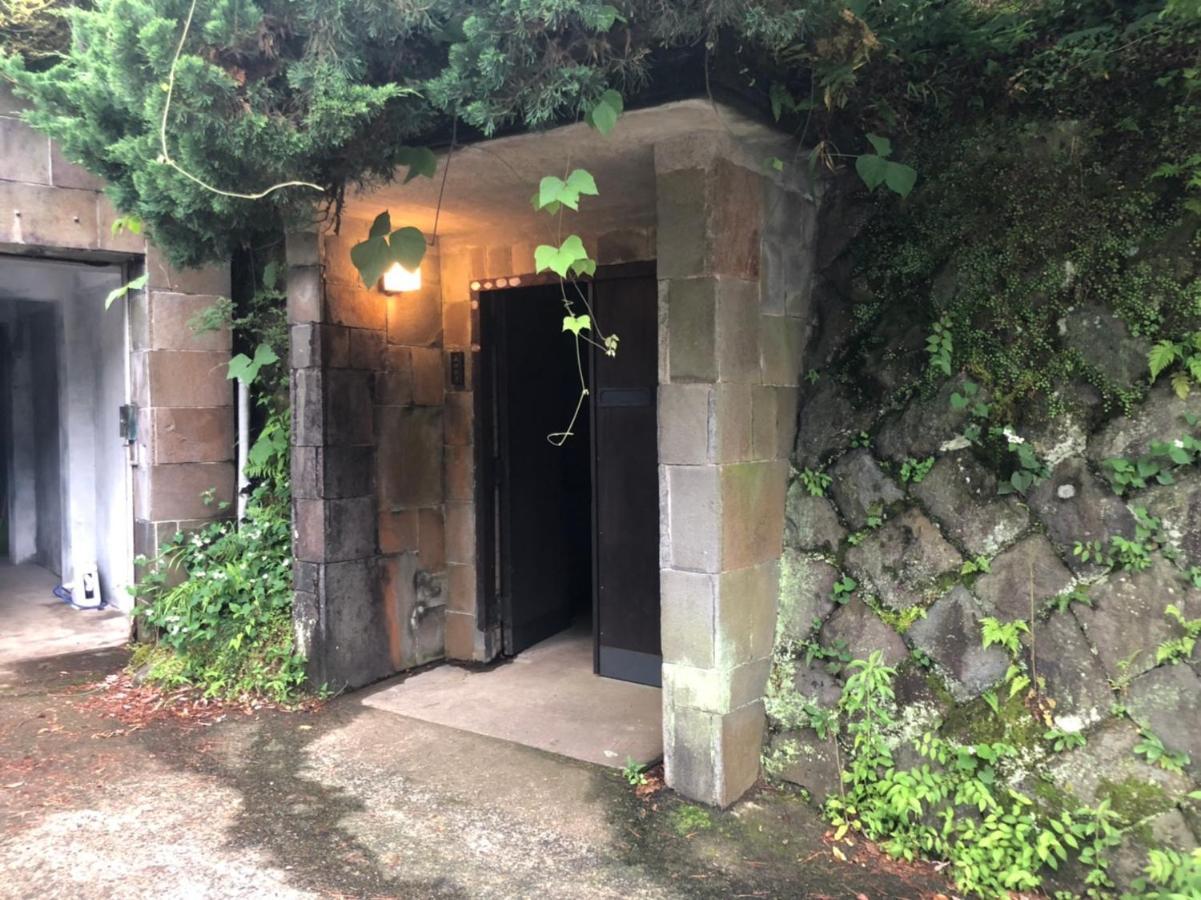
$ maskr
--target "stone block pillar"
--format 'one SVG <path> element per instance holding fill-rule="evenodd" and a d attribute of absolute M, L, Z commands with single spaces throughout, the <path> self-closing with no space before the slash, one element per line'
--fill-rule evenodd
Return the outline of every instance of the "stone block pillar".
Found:
<path fill-rule="evenodd" d="M 137 409 L 137 466 L 134 470 L 134 552 L 152 559 L 161 544 L 178 531 L 200 527 L 212 519 L 228 517 L 234 500 L 235 480 L 234 450 L 236 441 L 233 385 L 226 377 L 232 339 L 228 328 L 197 334 L 188 324 L 193 317 L 230 293 L 230 278 L 228 264 L 189 270 L 175 270 L 151 247 L 145 255 L 146 288 L 129 294 L 132 400 Z"/>
<path fill-rule="evenodd" d="M 773 188 L 723 135 L 666 142 L 656 147 L 661 341 L 660 395 L 661 579 L 665 767 L 668 784 L 687 796 L 722 807 L 734 801 L 757 780 L 765 722 L 763 699 L 773 646 L 789 446 L 794 425 L 802 323 L 761 286 L 763 235 Z"/>
<path fill-rule="evenodd" d="M 444 384 L 436 259 L 423 264 L 423 291 L 390 296 L 363 287 L 348 258 L 360 223 L 346 223 L 347 234 L 335 236 L 311 232 L 289 234 L 287 246 L 293 428 L 293 515 L 295 535 L 295 622 L 298 644 L 307 655 L 311 680 L 335 689 L 359 686 L 443 656 L 446 560 L 442 468 Z"/>

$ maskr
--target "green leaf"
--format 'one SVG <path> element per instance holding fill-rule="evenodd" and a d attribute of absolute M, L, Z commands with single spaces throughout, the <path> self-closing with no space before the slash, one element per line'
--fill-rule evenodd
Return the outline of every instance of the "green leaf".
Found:
<path fill-rule="evenodd" d="M 417 270 L 426 252 L 426 245 L 424 236 L 418 228 L 411 226 L 405 226 L 393 232 L 389 240 L 391 259 L 410 271 Z"/>
<path fill-rule="evenodd" d="M 418 176 L 433 177 L 437 169 L 437 159 L 435 155 L 428 147 L 401 147 L 396 154 L 397 164 L 409 167 L 403 183 L 407 183 Z"/>
<path fill-rule="evenodd" d="M 350 257 L 364 284 L 368 289 L 372 289 L 392 262 L 392 252 L 385 236 L 377 235 L 355 245 L 350 249 Z M 381 221 L 377 218 L 377 224 Z"/>
<path fill-rule="evenodd" d="M 548 245 L 539 245 L 535 250 L 535 259 L 536 269 L 539 273 L 548 269 L 565 279 L 572 268 L 585 261 L 590 261 L 581 239 L 578 235 L 573 234 L 568 236 L 558 248 Z M 594 263 L 591 271 L 595 271 Z"/>
<path fill-rule="evenodd" d="M 917 174 L 914 169 L 904 164 L 896 162 L 887 162 L 884 174 L 884 180 L 887 187 L 894 192 L 903 197 L 907 197 L 916 182 Z"/>
<path fill-rule="evenodd" d="M 385 210 L 376 217 L 371 226 L 369 232 L 369 238 L 373 238 L 386 236 L 391 230 L 390 215 L 389 211 Z"/>
<path fill-rule="evenodd" d="M 1191 393 L 1192 385 L 1187 374 L 1182 371 L 1177 371 L 1172 374 L 1171 379 L 1171 385 L 1174 392 L 1180 399 L 1187 399 Z"/>
<path fill-rule="evenodd" d="M 1180 352 L 1178 345 L 1171 341 L 1163 340 L 1153 346 L 1148 355 L 1148 360 L 1152 382 L 1176 360 Z"/>
<path fill-rule="evenodd" d="M 586 116 L 586 122 L 603 135 L 607 135 L 615 125 L 618 117 L 624 109 L 624 100 L 617 91 L 611 89 L 605 91 Z"/>
<path fill-rule="evenodd" d="M 869 189 L 873 190 L 884 181 L 889 164 L 883 157 L 873 154 L 865 154 L 858 157 L 855 164 L 856 171 Z"/>
<path fill-rule="evenodd" d="M 876 153 L 881 157 L 886 157 L 890 155 L 892 150 L 890 140 L 886 137 L 882 137 L 868 132 L 866 136 Z"/>
<path fill-rule="evenodd" d="M 144 287 L 147 281 L 147 274 L 144 274 L 117 288 L 109 292 L 105 299 L 104 306 L 106 310 L 117 300 L 126 296 L 130 290 L 138 290 Z"/>
<path fill-rule="evenodd" d="M 619 20 L 624 22 L 625 20 L 616 8 L 611 5 L 606 4 L 598 9 L 597 13 L 599 17 L 598 24 L 601 31 L 607 31 L 612 28 L 613 24 Z"/>
<path fill-rule="evenodd" d="M 578 336 L 582 330 L 591 330 L 591 320 L 589 314 L 584 314 L 576 316 L 565 316 L 563 320 L 563 331 L 569 331 Z"/>
<path fill-rule="evenodd" d="M 596 196 L 598 192 L 594 177 L 584 169 L 575 169 L 565 181 L 555 176 L 547 176 L 541 179 L 538 195 L 534 204 L 536 209 L 549 209 L 552 213 L 557 212 L 560 204 L 577 211 L 580 195 Z"/>
<path fill-rule="evenodd" d="M 262 367 L 278 361 L 278 356 L 268 344 L 259 344 L 256 348 L 254 358 L 251 359 L 244 354 L 239 353 L 229 361 L 227 379 L 235 379 L 244 384 L 249 385 L 256 379 Z"/>

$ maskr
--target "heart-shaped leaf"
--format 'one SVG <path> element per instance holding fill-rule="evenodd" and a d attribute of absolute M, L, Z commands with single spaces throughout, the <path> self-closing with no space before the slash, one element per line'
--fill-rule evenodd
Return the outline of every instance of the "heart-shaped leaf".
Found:
<path fill-rule="evenodd" d="M 359 273 L 365 287 L 369 289 L 373 287 L 393 261 L 391 249 L 385 236 L 380 235 L 372 237 L 352 247 L 350 253 L 352 263 Z"/>
<path fill-rule="evenodd" d="M 615 125 L 618 117 L 624 109 L 624 100 L 618 92 L 610 89 L 605 91 L 585 117 L 586 122 L 602 134 L 607 135 Z"/>
<path fill-rule="evenodd" d="M 417 227 L 405 226 L 393 232 L 389 241 L 392 261 L 396 262 L 408 270 L 413 271 L 419 267 L 426 251 L 425 237 Z"/>
<path fill-rule="evenodd" d="M 887 137 L 883 137 L 869 133 L 866 136 L 876 153 L 881 157 L 886 157 L 890 155 L 892 150 L 890 141 Z"/>
<path fill-rule="evenodd" d="M 546 209 L 555 214 L 561 205 L 577 211 L 580 195 L 597 195 L 598 191 L 592 175 L 584 169 L 575 169 L 565 181 L 555 176 L 546 176 L 541 180 L 537 197 L 534 206 L 538 209 Z"/>
<path fill-rule="evenodd" d="M 911 191 L 917 179 L 917 174 L 914 169 L 901 163 L 893 162 L 887 162 L 884 174 L 884 180 L 887 187 L 902 197 L 906 197 Z"/>
<path fill-rule="evenodd" d="M 403 183 L 407 183 L 418 176 L 433 177 L 437 169 L 437 159 L 435 155 L 428 147 L 401 147 L 397 153 L 397 164 L 409 167 Z"/>
<path fill-rule="evenodd" d="M 563 320 L 563 331 L 569 331 L 578 336 L 582 330 L 591 330 L 591 320 L 589 314 L 584 314 L 576 316 L 565 316 Z"/>
<path fill-rule="evenodd" d="M 369 238 L 373 238 L 385 236 L 391 231 L 390 215 L 389 211 L 385 210 L 376 217 L 371 226 L 369 232 Z"/>
<path fill-rule="evenodd" d="M 873 154 L 863 154 L 856 159 L 855 168 L 860 177 L 869 189 L 873 190 L 884 182 L 889 163 L 883 157 Z"/>
<path fill-rule="evenodd" d="M 568 236 L 558 248 L 548 245 L 539 245 L 535 250 L 536 271 L 541 272 L 549 269 L 565 279 L 568 273 L 576 264 L 589 259 L 581 238 L 577 235 L 573 234 Z"/>
<path fill-rule="evenodd" d="M 126 296 L 130 290 L 139 290 L 144 287 L 147 282 L 147 275 L 144 274 L 117 288 L 109 292 L 105 299 L 104 306 L 106 310 L 117 300 Z"/>

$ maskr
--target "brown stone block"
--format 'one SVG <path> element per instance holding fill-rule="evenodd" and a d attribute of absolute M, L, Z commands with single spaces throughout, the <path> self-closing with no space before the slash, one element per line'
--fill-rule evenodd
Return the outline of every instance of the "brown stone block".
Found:
<path fill-rule="evenodd" d="M 653 229 L 639 228 L 627 228 L 606 232 L 600 235 L 597 241 L 597 260 L 600 265 L 655 259 L 655 237 Z"/>
<path fill-rule="evenodd" d="M 411 353 L 413 376 L 413 402 L 420 406 L 441 406 L 444 401 L 444 377 L 442 351 L 436 348 L 421 348 L 413 347 Z"/>
<path fill-rule="evenodd" d="M 717 805 L 725 807 L 739 799 L 758 779 L 766 718 L 763 703 L 759 701 L 740 708 L 721 717 Z"/>
<path fill-rule="evenodd" d="M 471 344 L 471 310 L 469 301 L 464 300 L 446 303 L 443 308 L 443 343 L 448 348 L 468 348 Z"/>
<path fill-rule="evenodd" d="M 659 278 L 685 278 L 708 273 L 706 258 L 708 247 L 706 223 L 706 199 L 708 174 L 703 168 L 677 170 L 659 175 L 656 180 L 657 245 L 656 252 Z"/>
<path fill-rule="evenodd" d="M 51 147 L 48 139 L 17 118 L 0 117 L 0 179 L 10 181 L 44 185 L 50 184 L 50 169 Z"/>
<path fill-rule="evenodd" d="M 709 181 L 709 224 L 711 272 L 758 280 L 760 256 L 760 237 L 763 225 L 763 197 L 762 176 L 724 159 L 718 159 L 713 167 Z"/>
<path fill-rule="evenodd" d="M 660 574 L 662 642 L 663 662 L 706 668 L 714 665 L 714 650 L 715 618 L 713 577 L 707 574 L 662 570 Z"/>
<path fill-rule="evenodd" d="M 378 544 L 376 531 L 377 515 L 373 496 L 323 500 L 326 532 L 324 545 L 325 559 L 331 561 L 361 559 L 373 556 L 376 552 Z"/>
<path fill-rule="evenodd" d="M 341 326 L 325 325 L 318 323 L 293 324 L 289 329 L 290 335 L 291 363 L 292 368 L 342 368 L 348 366 L 350 355 L 350 330 Z"/>
<path fill-rule="evenodd" d="M 469 661 L 475 658 L 476 621 L 474 615 L 465 613 L 448 610 L 446 614 L 445 627 L 445 653 L 448 658 L 458 660 Z"/>
<path fill-rule="evenodd" d="M 146 404 L 157 407 L 194 408 L 207 408 L 233 405 L 233 382 L 227 378 L 229 356 L 228 352 L 202 351 L 154 350 L 145 353 L 148 392 Z"/>
<path fill-rule="evenodd" d="M 715 318 L 716 338 L 717 378 L 722 381 L 756 382 L 760 380 L 760 320 L 757 282 L 724 278 L 717 281 L 717 301 Z M 798 349 L 793 368 L 799 371 L 800 358 Z"/>
<path fill-rule="evenodd" d="M 418 510 L 395 510 L 386 508 L 379 511 L 378 520 L 380 552 L 386 554 L 415 551 L 418 547 Z"/>
<path fill-rule="evenodd" d="M 325 279 L 327 283 L 342 285 L 365 290 L 361 277 L 351 261 L 350 251 L 354 244 L 366 238 L 370 223 L 345 220 L 341 234 L 328 232 L 320 236 Z"/>
<path fill-rule="evenodd" d="M 659 462 L 665 464 L 701 465 L 709 461 L 710 435 L 710 420 L 713 386 L 705 384 L 674 383 L 659 385 L 658 393 Z"/>
<path fill-rule="evenodd" d="M 52 248 L 93 249 L 97 247 L 96 196 L 94 192 L 0 181 L 0 243 L 39 245 Z"/>
<path fill-rule="evenodd" d="M 171 292 L 212 295 L 228 296 L 230 292 L 230 276 L 228 264 L 203 266 L 199 268 L 181 269 L 171 266 L 157 249 L 150 245 L 146 252 L 147 285 L 151 290 L 159 289 Z"/>
<path fill-rule="evenodd" d="M 312 498 L 341 498 L 363 496 L 372 493 L 374 468 L 374 448 L 370 446 L 333 446 L 325 447 L 295 446 L 292 453 L 293 469 L 293 493 L 295 497 Z"/>
<path fill-rule="evenodd" d="M 191 463 L 141 466 L 135 481 L 135 517 L 154 521 L 221 518 L 228 515 L 228 508 L 222 509 L 220 503 L 232 504 L 234 493 L 234 466 L 231 462 Z M 213 500 L 212 504 L 205 504 L 204 497 L 211 489 Z"/>
<path fill-rule="evenodd" d="M 746 568 L 727 571 L 716 576 L 715 627 L 715 665 L 722 669 L 732 669 L 767 657 L 771 654 L 775 632 L 779 578 L 778 562 L 774 560 Z"/>
<path fill-rule="evenodd" d="M 325 320 L 324 304 L 325 286 L 319 266 L 289 266 L 286 275 L 287 319 L 290 324 L 317 323 Z"/>
<path fill-rule="evenodd" d="M 285 236 L 285 260 L 288 267 L 309 267 L 320 266 L 322 262 L 322 235 L 316 227 L 299 226 L 288 230 Z"/>
<path fill-rule="evenodd" d="M 352 368 L 374 371 L 381 370 L 384 366 L 384 332 L 362 329 L 349 329 L 349 354 L 348 365 Z"/>
<path fill-rule="evenodd" d="M 230 352 L 232 340 L 230 328 L 224 327 L 205 332 L 196 332 L 190 323 L 202 312 L 218 303 L 219 298 L 213 295 L 182 294 L 151 290 L 148 295 L 149 325 L 149 344 L 147 349 L 161 350 L 216 351 Z"/>
<path fill-rule="evenodd" d="M 718 466 L 666 466 L 669 495 L 671 532 L 671 560 L 674 568 L 702 572 L 718 572 L 722 567 L 722 543 L 721 497 Z"/>
<path fill-rule="evenodd" d="M 757 460 L 778 458 L 778 425 L 777 388 L 755 385 L 751 389 L 751 458 Z"/>
<path fill-rule="evenodd" d="M 445 531 L 444 519 L 441 508 L 429 508 L 418 510 L 418 555 L 421 568 L 428 572 L 440 572 L 446 570 Z"/>
<path fill-rule="evenodd" d="M 447 561 L 453 563 L 474 564 L 476 557 L 475 509 L 473 504 L 455 503 L 446 505 L 446 547 Z"/>
<path fill-rule="evenodd" d="M 721 533 L 721 569 L 738 569 L 777 558 L 781 551 L 788 464 L 784 461 L 733 464 L 721 467 L 720 485 Z"/>
<path fill-rule="evenodd" d="M 667 290 L 667 315 L 670 373 L 672 381 L 690 381 L 715 382 L 718 376 L 717 353 L 717 281 L 708 277 L 670 280 Z"/>
<path fill-rule="evenodd" d="M 453 392 L 445 395 L 445 444 L 452 446 L 465 446 L 473 443 L 473 409 L 474 395 L 470 392 Z"/>
<path fill-rule="evenodd" d="M 334 445 L 359 445 L 372 443 L 374 434 L 374 410 L 372 392 L 372 374 L 366 371 L 351 369 L 330 369 L 321 373 L 325 444 Z"/>
<path fill-rule="evenodd" d="M 445 468 L 445 481 L 446 499 L 450 501 L 470 501 L 474 499 L 474 452 L 472 446 L 449 445 L 444 448 Z"/>
<path fill-rule="evenodd" d="M 713 413 L 710 455 L 713 462 L 723 463 L 744 461 L 752 458 L 752 387 L 748 384 L 720 383 L 713 387 Z"/>
<path fill-rule="evenodd" d="M 380 407 L 377 446 L 377 483 L 380 506 L 427 507 L 439 505 L 443 501 L 442 464 L 442 410 L 434 407 Z"/>
<path fill-rule="evenodd" d="M 449 564 L 448 569 L 448 610 L 452 612 L 464 613 L 474 616 L 477 607 L 476 588 L 476 569 L 474 565 L 466 564 Z"/>
<path fill-rule="evenodd" d="M 760 345 L 762 364 L 762 380 L 764 384 L 791 387 L 799 384 L 806 333 L 805 323 L 800 319 L 784 316 L 762 316 L 760 324 Z"/>
<path fill-rule="evenodd" d="M 418 347 L 427 347 L 440 343 L 442 335 L 442 307 L 437 283 L 424 285 L 420 291 L 386 295 L 386 316 L 387 338 L 390 343 Z"/>
<path fill-rule="evenodd" d="M 325 287 L 324 312 L 323 321 L 355 328 L 383 331 L 386 327 L 388 302 L 391 298 L 377 291 L 368 291 L 360 288 L 328 281 Z"/>
<path fill-rule="evenodd" d="M 376 376 L 376 402 L 381 405 L 401 406 L 413 404 L 414 396 L 412 357 L 411 348 L 386 345 L 383 352 L 384 370 Z"/>
<path fill-rule="evenodd" d="M 234 413 L 232 407 L 176 409 L 159 407 L 149 409 L 150 416 L 152 459 L 155 464 L 194 462 L 219 462 L 233 459 L 235 442 Z"/>

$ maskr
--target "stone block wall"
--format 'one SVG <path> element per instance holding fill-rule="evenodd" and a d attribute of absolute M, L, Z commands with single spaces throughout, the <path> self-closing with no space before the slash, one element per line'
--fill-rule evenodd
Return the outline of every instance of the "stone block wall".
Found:
<path fill-rule="evenodd" d="M 757 779 L 764 724 L 763 695 L 770 665 L 789 452 L 792 443 L 808 302 L 807 277 L 813 255 L 814 200 L 798 186 L 784 185 L 761 175 L 753 155 L 719 135 L 667 141 L 655 147 L 661 335 L 659 407 L 661 562 L 665 763 L 667 783 L 688 796 L 722 806 L 734 801 Z"/>
<path fill-rule="evenodd" d="M 129 324 L 131 401 L 137 408 L 137 443 L 133 476 L 134 553 L 153 557 L 160 543 L 175 532 L 228 514 L 218 504 L 234 499 L 234 391 L 225 376 L 232 341 L 228 329 L 195 335 L 187 323 L 197 312 L 229 292 L 229 267 L 222 265 L 184 271 L 171 267 L 141 235 L 111 230 L 118 213 L 103 192 L 104 182 L 67 160 L 50 140 L 29 128 L 19 117 L 24 105 L 0 85 L 0 249 L 13 255 L 50 256 L 122 265 L 127 280 L 146 273 L 146 289 L 127 294 Z M 211 490 L 213 502 L 205 503 L 201 497 Z M 106 314 L 123 315 L 119 305 Z"/>
<path fill-rule="evenodd" d="M 1022 494 L 1001 492 L 1007 461 L 964 437 L 972 413 L 951 397 L 966 390 L 963 374 L 889 405 L 890 385 L 916 382 L 926 364 L 923 331 L 917 341 L 865 344 L 846 314 L 854 299 L 836 277 L 818 280 L 805 357 L 819 371 L 800 398 L 799 426 L 788 490 L 771 707 L 775 714 L 764 751 L 768 770 L 823 799 L 840 788 L 835 747 L 795 714 L 800 703 L 829 709 L 838 703 L 847 661 L 878 652 L 897 670 L 898 709 L 906 725 L 897 738 L 898 760 L 917 760 L 905 741 L 929 729 L 966 744 L 998 740 L 1016 744 L 1023 755 L 1020 788 L 1054 809 L 1110 802 L 1130 831 L 1113 870 L 1126 884 L 1144 862 L 1147 840 L 1188 850 L 1197 845 L 1201 816 L 1187 796 L 1201 778 L 1201 651 L 1165 662 L 1157 650 L 1187 631 L 1164 610 L 1173 603 L 1189 621 L 1201 618 L 1201 592 L 1195 584 L 1201 505 L 1201 474 L 1194 465 L 1176 466 L 1169 483 L 1118 494 L 1105 459 L 1138 459 L 1156 442 L 1198 435 L 1201 395 L 1179 400 L 1166 385 L 1156 386 L 1129 414 L 1113 417 L 1086 383 L 1061 387 L 1056 415 L 1025 409 L 1009 441 L 1026 443 L 1047 466 L 1047 475 Z M 983 645 L 981 619 L 1026 622 L 1019 657 L 1037 686 L 1037 708 L 1024 689 L 1008 700 L 1009 653 Z M 1077 543 L 1116 537 L 1132 540 L 1147 552 L 1146 560 L 1100 565 L 1077 554 Z M 1188 754 L 1182 773 L 1170 774 L 1133 753 L 1141 728 L 1157 735 L 1169 750 Z M 1085 745 L 1057 755 L 1044 735 L 1050 726 L 1086 738 Z M 856 581 L 854 593 L 836 596 L 834 585 L 846 575 Z M 814 486 L 817 472 L 829 476 L 828 486 Z M 894 333 L 907 334 L 903 311 Z M 828 273 L 839 269 L 833 252 Z"/>

